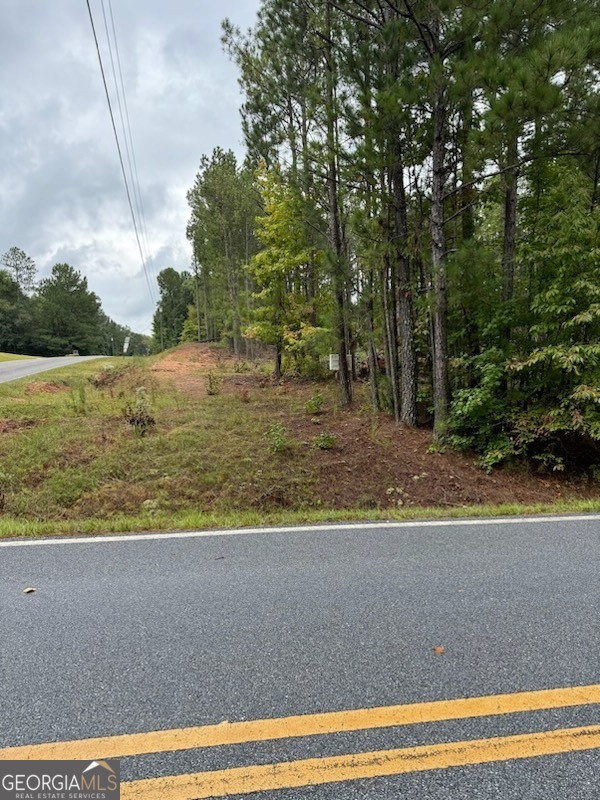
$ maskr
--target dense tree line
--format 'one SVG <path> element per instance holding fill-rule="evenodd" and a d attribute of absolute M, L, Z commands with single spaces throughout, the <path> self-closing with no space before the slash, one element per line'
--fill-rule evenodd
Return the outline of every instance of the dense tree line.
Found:
<path fill-rule="evenodd" d="M 33 260 L 17 247 L 13 247 L 0 258 L 0 351 L 22 354 L 48 356 L 64 355 L 76 351 L 82 355 L 97 354 L 118 355 L 122 353 L 126 336 L 130 338 L 128 353 L 146 353 L 147 347 L 143 337 L 114 322 L 103 313 L 99 298 L 88 289 L 87 279 L 71 266 L 65 263 L 55 264 L 49 277 L 36 284 L 37 269 Z"/>
<path fill-rule="evenodd" d="M 238 66 L 245 100 L 241 111 L 248 158 L 242 166 L 221 149 L 205 157 L 188 199 L 192 210 L 187 234 L 195 250 L 189 321 L 199 338 L 228 338 L 238 352 L 255 337 L 274 346 L 277 369 L 315 370 L 327 351 L 338 353 L 341 403 L 352 403 L 356 359 L 368 362 L 373 407 L 389 409 L 399 422 L 415 426 L 419 416 L 431 412 L 435 440 L 481 450 L 488 465 L 520 455 L 558 469 L 576 456 L 600 462 L 600 3 L 596 0 L 486 0 L 475 2 L 412 0 L 263 0 L 255 28 L 245 33 L 225 21 L 223 44 Z"/>

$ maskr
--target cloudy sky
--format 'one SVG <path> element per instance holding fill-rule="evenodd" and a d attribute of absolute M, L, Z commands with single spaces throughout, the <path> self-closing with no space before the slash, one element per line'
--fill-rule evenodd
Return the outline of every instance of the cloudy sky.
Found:
<path fill-rule="evenodd" d="M 100 298 L 103 309 L 115 321 L 143 333 L 151 333 L 151 321 L 157 299 L 156 274 L 163 268 L 189 269 L 191 253 L 185 234 L 188 212 L 185 192 L 192 186 L 201 156 L 219 146 L 243 155 L 239 117 L 240 98 L 236 68 L 220 48 L 220 22 L 226 16 L 244 29 L 253 25 L 260 1 L 248 0 L 111 0 L 116 30 L 152 264 L 150 270 L 152 294 L 142 266 L 123 183 L 85 0 L 2 0 L 0 14 L 0 254 L 17 245 L 35 260 L 39 278 L 47 277 L 54 263 L 67 261 L 87 277 L 89 286 Z M 119 126 L 100 0 L 90 0 Z M 103 0 L 110 25 L 108 0 Z"/>

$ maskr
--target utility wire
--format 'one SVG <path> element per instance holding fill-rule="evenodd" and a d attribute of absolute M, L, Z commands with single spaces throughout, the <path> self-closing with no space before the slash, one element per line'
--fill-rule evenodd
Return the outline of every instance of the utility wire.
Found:
<path fill-rule="evenodd" d="M 130 150 L 130 144 L 126 131 L 122 105 L 121 100 L 121 93 L 117 81 L 113 50 L 110 37 L 105 9 L 104 0 L 101 0 L 101 5 L 108 51 L 112 73 L 113 85 L 119 114 L 121 131 L 123 136 L 129 177 L 133 190 L 133 198 L 139 222 L 140 214 L 138 196 L 134 179 L 132 167 L 132 160 Z"/>
<path fill-rule="evenodd" d="M 111 102 L 95 26 L 91 7 L 90 0 L 86 0 L 87 7 L 98 58 L 102 79 L 110 116 L 125 188 L 129 207 L 131 214 L 135 235 L 142 264 L 151 299 L 154 305 L 155 300 L 146 264 L 143 253 L 137 224 L 125 169 L 123 157 L 116 126 Z"/>
<path fill-rule="evenodd" d="M 134 196 L 142 240 L 145 250 L 146 262 L 150 267 L 150 274 L 155 278 L 151 252 L 148 240 L 145 213 L 140 186 L 134 143 L 132 134 L 126 94 L 123 76 L 118 42 L 111 0 L 108 0 L 108 5 L 111 27 L 119 79 L 120 93 L 117 83 L 117 79 L 110 41 L 110 35 L 108 29 L 104 0 L 101 0 L 104 22 L 108 43 L 116 95 L 118 100 L 121 125 L 125 141 L 130 176 L 133 188 Z"/>

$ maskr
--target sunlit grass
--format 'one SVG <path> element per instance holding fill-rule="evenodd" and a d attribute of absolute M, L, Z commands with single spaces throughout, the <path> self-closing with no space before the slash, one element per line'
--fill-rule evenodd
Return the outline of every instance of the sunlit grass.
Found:
<path fill-rule="evenodd" d="M 17 354 L 6 353 L 0 352 L 0 362 L 13 361 L 17 360 L 30 359 L 35 358 L 34 356 L 30 356 Z"/>

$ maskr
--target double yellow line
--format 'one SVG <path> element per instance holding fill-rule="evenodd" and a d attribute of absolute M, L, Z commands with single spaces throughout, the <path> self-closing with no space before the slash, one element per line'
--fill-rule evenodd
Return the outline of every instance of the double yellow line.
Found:
<path fill-rule="evenodd" d="M 0 759 L 68 759 L 93 760 L 181 750 L 417 724 L 561 708 L 600 703 L 600 685 L 585 686 L 325 713 L 212 725 L 180 729 L 0 749 Z M 407 748 L 311 759 L 260 766 L 252 766 L 130 782 L 122 784 L 121 797 L 125 800 L 191 800 L 392 775 L 449 767 L 600 748 L 600 725 L 593 726 Z"/>

